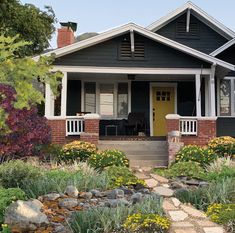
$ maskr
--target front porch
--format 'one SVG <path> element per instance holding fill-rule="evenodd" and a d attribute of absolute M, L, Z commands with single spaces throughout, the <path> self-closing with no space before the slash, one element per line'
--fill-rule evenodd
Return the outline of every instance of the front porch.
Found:
<path fill-rule="evenodd" d="M 164 139 L 167 135 L 167 130 L 165 116 L 168 114 L 177 114 L 182 117 L 180 130 L 183 136 L 184 134 L 197 136 L 197 118 L 215 116 L 216 107 L 215 96 L 214 68 L 208 69 L 156 69 L 120 68 L 116 69 L 106 68 L 87 69 L 79 67 L 57 67 L 64 72 L 64 77 L 62 81 L 61 95 L 55 99 L 48 85 L 46 87 L 46 98 L 45 115 L 49 121 L 63 121 L 64 127 L 59 130 L 64 130 L 65 137 L 79 137 L 84 131 L 84 115 L 87 113 L 96 113 L 100 115 L 99 126 L 99 139 L 116 139 L 126 140 L 130 139 L 135 140 L 153 140 Z M 136 127 L 128 127 L 130 114 L 137 114 L 141 115 L 141 119 L 136 119 Z M 137 126 L 140 120 L 142 123 L 142 128 Z"/>

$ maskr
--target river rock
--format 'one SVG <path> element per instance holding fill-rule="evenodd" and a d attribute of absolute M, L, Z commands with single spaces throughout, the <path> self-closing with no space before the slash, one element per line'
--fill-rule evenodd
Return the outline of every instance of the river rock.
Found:
<path fill-rule="evenodd" d="M 9 224 L 8 225 L 11 230 L 13 228 L 23 232 L 33 231 L 40 227 L 41 227 L 45 226 L 49 224 L 47 216 L 43 213 L 41 211 L 41 207 L 42 209 L 43 205 L 40 201 L 36 200 L 24 201 L 19 200 L 9 205 L 11 206 L 9 206 L 6 210 L 5 215 L 5 224 Z"/>
<path fill-rule="evenodd" d="M 69 196 L 73 197 L 77 197 L 79 193 L 77 188 L 75 186 L 69 185 L 71 186 L 67 186 L 65 191 L 65 195 L 66 194 Z"/>

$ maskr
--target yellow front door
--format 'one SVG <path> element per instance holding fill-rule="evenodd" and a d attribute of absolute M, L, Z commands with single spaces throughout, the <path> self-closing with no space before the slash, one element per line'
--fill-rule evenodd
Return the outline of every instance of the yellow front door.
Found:
<path fill-rule="evenodd" d="M 153 110 L 152 108 L 153 116 L 153 132 L 154 136 L 166 136 L 167 132 L 166 127 L 166 121 L 165 116 L 168 114 L 174 114 L 175 110 L 175 92 L 174 87 L 152 87 L 152 96 Z"/>

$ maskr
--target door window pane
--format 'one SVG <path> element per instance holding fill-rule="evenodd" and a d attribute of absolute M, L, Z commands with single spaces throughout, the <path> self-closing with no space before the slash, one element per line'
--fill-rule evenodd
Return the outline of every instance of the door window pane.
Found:
<path fill-rule="evenodd" d="M 100 114 L 104 116 L 113 116 L 114 114 L 114 85 L 112 84 L 100 84 Z"/>
<path fill-rule="evenodd" d="M 231 115 L 231 84 L 230 80 L 221 80 L 220 83 L 220 115 L 223 116 L 227 116 Z"/>
<path fill-rule="evenodd" d="M 123 117 L 127 117 L 128 113 L 128 83 L 118 83 L 118 96 L 117 101 L 118 101 L 117 106 L 118 110 L 117 108 L 118 117 L 120 118 Z"/>
<path fill-rule="evenodd" d="M 96 111 L 96 84 L 91 82 L 85 82 L 84 85 L 84 90 L 85 96 L 84 101 L 85 101 L 84 105 L 85 109 L 85 112 L 95 113 Z"/>

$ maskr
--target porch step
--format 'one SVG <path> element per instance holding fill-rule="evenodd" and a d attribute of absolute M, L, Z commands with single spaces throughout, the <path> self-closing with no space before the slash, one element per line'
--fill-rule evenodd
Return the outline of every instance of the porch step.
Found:
<path fill-rule="evenodd" d="M 99 150 L 113 149 L 117 149 L 124 152 L 127 156 L 130 161 L 130 165 L 131 167 L 138 166 L 159 167 L 166 166 L 168 165 L 168 159 L 167 142 L 165 141 L 116 141 L 104 140 L 100 140 L 98 146 Z"/>

